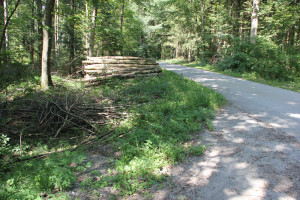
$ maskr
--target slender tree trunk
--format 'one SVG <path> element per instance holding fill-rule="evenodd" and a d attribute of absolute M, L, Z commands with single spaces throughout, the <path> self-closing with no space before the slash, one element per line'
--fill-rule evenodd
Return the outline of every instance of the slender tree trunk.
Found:
<path fill-rule="evenodd" d="M 89 56 L 92 57 L 93 57 L 94 53 L 94 47 L 95 43 L 94 45 L 95 35 L 95 25 L 97 24 L 95 24 L 97 13 L 97 8 L 98 7 L 94 6 L 92 16 L 92 23 L 90 35 L 90 39 L 89 52 Z"/>
<path fill-rule="evenodd" d="M 75 26 L 74 19 L 72 18 L 70 21 L 70 28 L 69 32 L 70 36 L 70 48 L 69 46 L 70 54 L 70 63 L 71 63 L 69 67 L 69 74 L 71 74 L 72 73 L 74 69 L 74 65 L 73 63 L 75 56 Z M 75 0 L 71 0 L 70 3 L 71 14 L 73 18 L 74 17 L 75 11 Z"/>
<path fill-rule="evenodd" d="M 5 17 L 5 8 L 4 3 L 5 5 L 5 0 L 0 0 L 0 27 L 1 33 L 3 28 L 4 30 L 5 22 L 6 24 Z M 1 45 L 2 47 L 2 42 Z"/>
<path fill-rule="evenodd" d="M 36 9 L 37 16 L 38 36 L 38 60 L 37 62 L 41 64 L 42 60 L 42 54 L 43 38 L 43 31 L 42 26 L 43 28 L 42 21 L 43 17 L 42 10 L 42 4 L 41 0 L 36 0 L 37 11 Z"/>
<path fill-rule="evenodd" d="M 57 57 L 59 49 L 58 39 L 59 33 L 59 19 L 58 14 L 59 4 L 59 0 L 56 0 L 56 11 L 54 15 L 54 47 L 55 57 Z"/>
<path fill-rule="evenodd" d="M 123 43 L 122 45 L 123 41 L 123 27 L 124 13 L 125 4 L 125 0 L 122 0 L 121 12 L 120 19 L 120 25 L 121 39 L 121 45 L 120 54 L 123 55 Z"/>
<path fill-rule="evenodd" d="M 289 33 L 289 44 L 290 46 L 294 46 L 295 40 L 295 25 L 293 25 L 290 30 Z"/>
<path fill-rule="evenodd" d="M 85 35 L 85 46 L 87 50 L 89 48 L 88 37 L 88 33 L 86 30 Z M 87 1 L 85 1 L 86 16 L 86 25 L 88 22 L 88 15 L 89 17 L 88 5 Z"/>
<path fill-rule="evenodd" d="M 50 71 L 51 63 L 51 54 L 52 34 L 51 29 L 53 28 L 52 25 L 53 12 L 54 10 L 55 0 L 47 0 L 45 10 L 44 19 L 43 38 L 42 62 L 41 71 L 41 86 L 44 90 L 49 88 L 49 86 L 53 86 L 52 80 L 51 77 L 51 69 Z"/>
<path fill-rule="evenodd" d="M 5 38 L 3 44 L 4 49 L 7 50 L 9 49 L 7 49 L 8 47 L 8 37 L 7 28 L 5 28 L 4 32 L 4 36 Z M 4 22 L 8 21 L 7 20 L 7 0 L 5 0 L 3 1 L 4 13 Z"/>
<path fill-rule="evenodd" d="M 259 1 L 261 0 L 253 0 L 253 8 L 252 17 L 251 28 L 251 32 L 250 39 L 253 44 L 255 41 L 256 36 L 257 37 L 258 21 L 259 4 Z"/>
<path fill-rule="evenodd" d="M 30 54 L 31 64 L 33 68 L 34 66 L 34 41 L 33 37 L 35 30 L 35 26 L 34 28 L 35 23 L 34 22 L 35 10 L 34 8 L 35 0 L 32 0 L 32 14 L 31 29 L 30 45 Z"/>
<path fill-rule="evenodd" d="M 122 33 L 123 27 L 124 13 L 124 9 L 125 5 L 123 4 L 125 4 L 125 0 L 122 0 L 121 12 L 120 19 L 120 30 Z"/>

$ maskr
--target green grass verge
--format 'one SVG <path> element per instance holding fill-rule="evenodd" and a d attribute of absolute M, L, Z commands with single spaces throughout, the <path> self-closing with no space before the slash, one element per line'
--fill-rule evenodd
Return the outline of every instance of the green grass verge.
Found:
<path fill-rule="evenodd" d="M 115 158 L 114 166 L 109 171 L 109 175 L 92 182 L 91 178 L 80 183 L 83 188 L 95 189 L 105 187 L 114 187 L 123 197 L 143 190 L 150 187 L 155 183 L 163 181 L 166 175 L 161 172 L 164 168 L 183 160 L 188 155 L 202 155 L 206 147 L 202 145 L 187 145 L 187 141 L 191 139 L 195 133 L 199 132 L 206 127 L 212 128 L 211 122 L 217 109 L 226 103 L 223 96 L 190 80 L 181 77 L 171 72 L 163 71 L 163 75 L 159 77 L 112 81 L 105 84 L 89 88 L 88 97 L 102 101 L 103 105 L 107 101 L 114 101 L 114 104 L 124 107 L 128 117 L 121 119 L 116 119 L 102 129 L 106 131 L 114 129 L 114 134 L 102 142 L 109 143 L 115 150 L 120 152 L 120 156 Z M 12 164 L 8 166 L 2 165 L 0 183 L 0 199 L 39 199 L 42 192 L 50 192 L 56 188 L 62 191 L 70 188 L 76 179 L 74 173 L 78 170 L 84 170 L 87 166 L 82 164 L 86 157 L 79 151 L 72 152 L 67 151 L 63 153 L 58 153 L 44 159 Z M 0 148 L 4 148 L 8 141 L 3 137 Z M 47 198 L 56 198 L 58 194 L 49 197 Z M 66 90 L 72 86 L 65 86 Z M 76 167 L 71 167 L 74 162 Z M 30 146 L 35 144 L 26 144 Z"/>
<path fill-rule="evenodd" d="M 115 164 L 116 173 L 92 184 L 103 185 L 111 185 L 120 190 L 123 195 L 128 195 L 151 186 L 154 182 L 158 182 L 164 179 L 164 175 L 159 172 L 169 164 L 173 164 L 184 159 L 187 154 L 192 153 L 199 156 L 204 151 L 205 147 L 201 146 L 191 147 L 185 147 L 184 142 L 190 139 L 195 132 L 201 131 L 206 124 L 210 125 L 210 121 L 214 116 L 215 111 L 227 101 L 221 95 L 190 80 L 181 77 L 171 72 L 165 71 L 162 77 L 152 78 L 141 80 L 129 80 L 122 84 L 114 82 L 106 88 L 98 87 L 100 94 L 109 91 L 114 98 L 126 99 L 134 105 L 128 110 L 130 117 L 121 123 L 121 125 L 114 130 L 123 137 L 117 137 L 113 139 L 115 145 L 122 154 Z"/>
<path fill-rule="evenodd" d="M 258 75 L 254 73 L 250 73 L 246 72 L 242 73 L 230 71 L 223 71 L 214 65 L 212 65 L 205 63 L 197 61 L 191 62 L 186 61 L 186 60 L 175 59 L 172 59 L 168 60 L 163 60 L 160 62 L 164 62 L 183 65 L 191 67 L 200 69 L 219 73 L 235 77 L 260 83 L 276 87 L 278 87 L 289 90 L 297 92 L 300 92 L 300 77 L 294 77 L 294 81 L 287 81 L 271 80 L 267 80 L 262 78 Z"/>

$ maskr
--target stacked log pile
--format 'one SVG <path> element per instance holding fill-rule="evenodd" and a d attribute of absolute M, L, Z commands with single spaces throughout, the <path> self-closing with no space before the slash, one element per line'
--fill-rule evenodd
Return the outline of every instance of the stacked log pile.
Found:
<path fill-rule="evenodd" d="M 89 57 L 84 61 L 82 62 L 85 75 L 84 81 L 88 82 L 90 83 L 112 78 L 128 78 L 143 77 L 156 76 L 161 74 L 162 70 L 158 63 L 153 59 L 142 58 L 136 57 L 112 56 L 106 56 L 104 57 Z"/>

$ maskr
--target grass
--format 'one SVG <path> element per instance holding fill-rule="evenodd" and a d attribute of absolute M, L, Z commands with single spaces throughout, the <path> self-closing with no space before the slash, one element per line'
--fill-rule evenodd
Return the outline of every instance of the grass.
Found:
<path fill-rule="evenodd" d="M 217 67 L 215 65 L 211 65 L 206 63 L 197 61 L 191 62 L 186 61 L 186 60 L 175 59 L 171 59 L 169 60 L 165 60 L 161 61 L 164 62 L 183 65 L 199 69 L 210 71 L 227 75 L 252 81 L 268 85 L 285 89 L 290 90 L 296 92 L 300 92 L 300 77 L 295 77 L 294 80 L 290 81 L 271 80 L 267 80 L 262 78 L 258 75 L 254 73 L 250 73 L 244 72 L 242 73 L 230 71 L 225 71 L 221 70 Z"/>
<path fill-rule="evenodd" d="M 163 70 L 163 75 L 159 77 L 124 80 L 116 80 L 90 88 L 80 88 L 86 92 L 86 101 L 93 99 L 98 101 L 99 105 L 105 105 L 110 102 L 116 108 L 122 107 L 127 117 L 108 119 L 109 123 L 100 129 L 107 133 L 112 130 L 113 134 L 99 141 L 99 145 L 106 143 L 110 144 L 116 151 L 120 152 L 120 156 L 114 158 L 114 163 L 106 177 L 101 176 L 95 181 L 89 178 L 81 183 L 82 189 L 89 188 L 88 190 L 106 187 L 113 187 L 122 196 L 145 191 L 154 184 L 164 181 L 166 177 L 162 172 L 164 168 L 184 160 L 187 155 L 202 155 L 206 147 L 202 145 L 189 145 L 188 141 L 196 134 L 206 127 L 211 127 L 211 122 L 217 109 L 226 103 L 223 96 L 201 85 L 170 72 Z M 0 199 L 39 199 L 42 192 L 49 192 L 49 198 L 59 198 L 59 194 L 52 195 L 51 191 L 55 189 L 61 191 L 68 190 L 76 180 L 74 173 L 79 170 L 85 170 L 91 163 L 84 164 L 86 156 L 82 151 L 73 151 L 67 151 L 60 153 L 56 153 L 46 158 L 14 163 L 9 166 L 1 164 L 0 193 Z M 0 153 L 4 154 L 18 148 L 18 143 L 11 143 L 9 135 L 2 136 Z M 56 147 L 52 147 L 53 151 L 71 146 L 67 140 L 62 140 L 65 145 L 61 146 L 58 141 Z M 22 154 L 29 154 L 37 145 L 30 139 L 27 143 L 29 149 Z M 20 94 L 14 93 L 10 98 L 15 100 L 19 96 L 28 96 L 32 90 L 27 90 Z M 42 143 L 41 153 L 46 151 L 53 140 Z M 66 85 L 62 91 L 51 91 L 64 93 L 76 86 L 72 85 Z M 66 136 L 70 138 L 84 133 L 73 132 Z M 7 100 L 6 95 L 2 94 L 2 99 Z M 93 137 L 102 136 L 101 132 Z"/>

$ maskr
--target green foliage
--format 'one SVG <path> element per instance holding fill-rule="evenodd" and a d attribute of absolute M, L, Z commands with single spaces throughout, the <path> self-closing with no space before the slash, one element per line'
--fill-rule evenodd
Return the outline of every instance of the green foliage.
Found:
<path fill-rule="evenodd" d="M 204 151 L 205 153 L 206 147 L 205 145 L 199 145 L 197 146 L 192 146 L 190 149 L 190 153 L 195 156 L 199 156 L 203 155 Z"/>
<path fill-rule="evenodd" d="M 290 80 L 297 75 L 300 63 L 295 60 L 293 56 L 297 57 L 297 55 L 290 55 L 285 51 L 278 47 L 275 43 L 268 39 L 262 38 L 257 38 L 256 42 L 252 43 L 247 40 L 242 40 L 236 39 L 231 47 L 227 48 L 225 54 L 224 59 L 217 63 L 218 67 L 222 70 L 228 70 L 236 72 L 252 72 L 256 73 L 263 78 L 268 79 Z"/>
<path fill-rule="evenodd" d="M 192 134 L 201 130 L 206 123 L 207 119 L 212 119 L 214 115 L 214 110 L 224 104 L 225 100 L 221 95 L 194 82 L 169 72 L 165 71 L 162 77 L 126 81 L 126 84 L 114 83 L 107 85 L 115 96 L 114 98 L 122 97 L 133 105 L 128 110 L 130 113 L 130 117 L 120 123 L 115 132 L 122 135 L 122 137 L 113 138 L 117 146 L 122 155 L 115 163 L 115 168 L 116 172 L 110 176 L 106 177 L 95 183 L 88 181 L 82 184 L 86 186 L 100 187 L 113 186 L 117 189 L 121 190 L 123 195 L 127 195 L 140 190 L 164 179 L 164 175 L 159 172 L 169 164 L 173 164 L 184 159 L 186 155 L 190 152 L 195 155 L 201 155 L 205 148 L 203 147 L 194 147 L 190 149 L 184 146 L 184 142 L 191 138 Z"/>
<path fill-rule="evenodd" d="M 42 160 L 33 160 L 25 161 L 20 163 L 16 163 L 10 164 L 9 168 L 5 169 L 1 168 L 0 177 L 0 198 L 9 200 L 22 199 L 40 199 L 40 193 L 45 192 L 51 193 L 52 189 L 57 189 L 61 191 L 71 187 L 76 180 L 75 174 L 74 173 L 75 169 L 69 164 L 73 163 L 77 165 L 82 164 L 86 157 L 82 151 L 75 151 L 73 152 L 67 151 L 63 153 L 54 154 Z"/>

